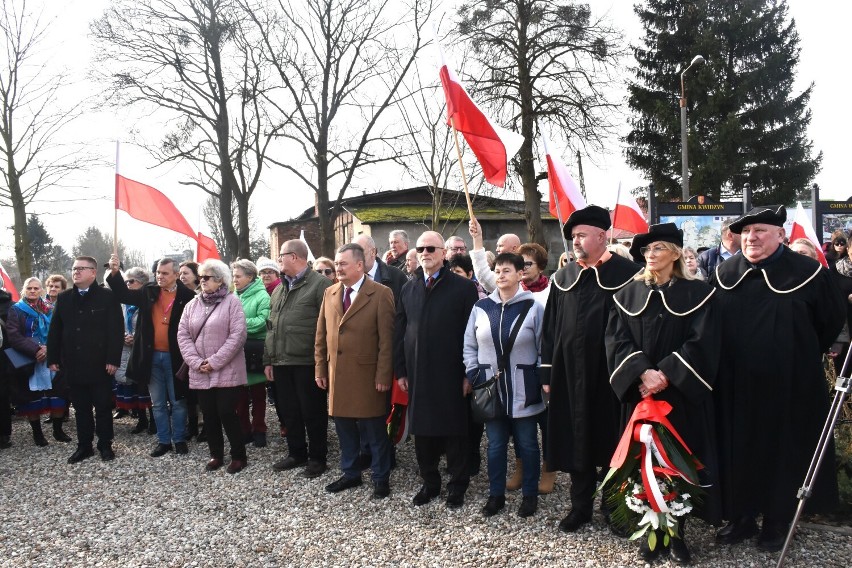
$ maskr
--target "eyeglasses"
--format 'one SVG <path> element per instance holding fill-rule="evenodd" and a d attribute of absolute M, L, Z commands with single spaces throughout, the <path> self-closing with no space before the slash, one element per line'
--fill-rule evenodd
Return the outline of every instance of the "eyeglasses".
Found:
<path fill-rule="evenodd" d="M 653 254 L 659 254 L 668 250 L 666 247 L 660 246 L 654 247 L 641 247 L 640 252 L 643 256 L 647 256 Z"/>
<path fill-rule="evenodd" d="M 283 259 L 286 255 L 290 255 L 291 254 L 295 256 L 297 255 L 295 254 L 297 253 L 288 251 L 288 252 L 281 252 L 277 258 L 279 260 Z"/>
<path fill-rule="evenodd" d="M 279 274 L 277 273 L 279 272 L 269 269 L 265 269 L 260 271 L 260 275 L 265 276 L 271 276 Z"/>
<path fill-rule="evenodd" d="M 467 250 L 466 246 L 462 245 L 462 246 L 451 247 L 448 249 L 454 252 L 464 252 Z"/>
<path fill-rule="evenodd" d="M 532 267 L 534 263 L 535 262 L 529 261 L 525 261 L 523 264 L 524 269 L 527 269 Z"/>
<path fill-rule="evenodd" d="M 75 273 L 78 273 L 88 269 L 89 270 L 96 270 L 96 268 L 94 267 L 82 266 L 78 266 L 76 267 L 72 267 L 71 271 Z"/>
<path fill-rule="evenodd" d="M 199 278 L 200 280 L 205 282 L 209 280 L 214 278 L 214 276 L 210 275 L 200 275 Z"/>
<path fill-rule="evenodd" d="M 847 245 L 847 241 L 844 239 L 835 239 L 833 242 L 834 246 L 845 246 Z"/>
<path fill-rule="evenodd" d="M 320 274 L 324 274 L 325 276 L 329 276 L 333 274 L 334 273 L 334 269 L 330 268 L 318 268 L 320 269 L 316 269 L 316 272 Z"/>
<path fill-rule="evenodd" d="M 134 279 L 128 279 L 124 282 L 126 282 L 126 284 L 134 284 L 138 281 Z"/>
<path fill-rule="evenodd" d="M 419 247 L 415 247 L 415 249 L 418 254 L 422 254 L 424 252 L 433 253 L 437 250 L 444 250 L 444 247 L 436 246 L 417 246 Z"/>

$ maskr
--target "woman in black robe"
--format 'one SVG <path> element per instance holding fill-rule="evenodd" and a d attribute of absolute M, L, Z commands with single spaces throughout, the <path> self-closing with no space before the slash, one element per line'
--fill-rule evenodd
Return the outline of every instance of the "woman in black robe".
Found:
<path fill-rule="evenodd" d="M 693 513 L 713 524 L 721 522 L 721 501 L 719 497 L 712 389 L 715 380 L 720 352 L 718 320 L 712 304 L 713 288 L 690 275 L 684 263 L 682 251 L 682 232 L 672 223 L 650 226 L 649 233 L 635 236 L 631 252 L 638 261 L 643 256 L 647 267 L 633 282 L 615 294 L 607 332 L 607 350 L 611 386 L 622 403 L 622 424 L 626 425 L 636 405 L 647 395 L 668 402 L 673 408 L 667 417 L 689 448 L 705 467 L 699 471 L 700 483 L 707 486 L 701 509 Z M 671 540 L 671 555 L 676 562 L 689 563 L 690 553 L 685 542 L 685 517 L 679 517 L 678 537 Z M 643 539 L 639 556 L 649 562 L 659 555 L 662 545 L 650 550 L 647 540 Z"/>

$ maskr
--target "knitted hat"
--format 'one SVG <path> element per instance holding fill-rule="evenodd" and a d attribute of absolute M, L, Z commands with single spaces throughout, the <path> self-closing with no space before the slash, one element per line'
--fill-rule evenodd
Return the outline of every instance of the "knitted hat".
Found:
<path fill-rule="evenodd" d="M 255 263 L 259 274 L 264 270 L 272 270 L 276 272 L 276 273 L 280 273 L 280 269 L 276 262 L 269 258 L 265 257 L 259 257 Z"/>

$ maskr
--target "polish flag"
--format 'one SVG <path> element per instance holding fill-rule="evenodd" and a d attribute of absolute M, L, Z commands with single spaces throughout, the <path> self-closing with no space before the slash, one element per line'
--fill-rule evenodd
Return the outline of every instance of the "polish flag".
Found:
<path fill-rule="evenodd" d="M 549 192 L 549 211 L 552 216 L 563 222 L 576 210 L 584 208 L 586 203 L 578 186 L 565 165 L 558 156 L 550 152 L 547 138 L 542 134 L 542 142 L 545 150 L 548 170 Z"/>
<path fill-rule="evenodd" d="M 194 238 L 197 240 L 197 249 L 196 260 L 199 264 L 208 259 L 212 259 L 221 260 L 221 258 L 215 243 L 213 239 L 199 232 Z"/>
<path fill-rule="evenodd" d="M 523 136 L 498 126 L 484 113 L 470 97 L 460 80 L 447 62 L 436 36 L 435 41 L 440 59 L 440 76 L 447 103 L 447 123 L 462 133 L 469 146 L 481 164 L 486 181 L 498 187 L 504 187 L 507 174 L 507 162 L 518 152 L 524 140 Z"/>
<path fill-rule="evenodd" d="M 792 244 L 796 239 L 805 238 L 812 242 L 816 249 L 818 259 L 823 266 L 828 267 L 827 261 L 810 219 L 807 215 L 801 203 L 797 201 L 797 208 L 791 232 L 789 236 L 789 242 Z"/>
<path fill-rule="evenodd" d="M 612 230 L 619 229 L 635 234 L 647 233 L 649 228 L 648 224 L 637 202 L 632 196 L 623 194 L 619 185 L 617 202 L 614 210 L 612 214 Z"/>
<path fill-rule="evenodd" d="M 169 229 L 196 239 L 196 233 L 173 203 L 163 193 L 152 187 L 124 177 L 115 173 L 115 208 L 125 211 L 132 217 L 141 221 Z"/>
<path fill-rule="evenodd" d="M 10 276 L 2 265 L 0 263 L 0 276 L 2 276 L 2 282 L 3 286 L 6 290 L 11 296 L 12 300 L 16 302 L 20 300 L 20 296 L 18 291 L 15 287 L 12 281 Z"/>

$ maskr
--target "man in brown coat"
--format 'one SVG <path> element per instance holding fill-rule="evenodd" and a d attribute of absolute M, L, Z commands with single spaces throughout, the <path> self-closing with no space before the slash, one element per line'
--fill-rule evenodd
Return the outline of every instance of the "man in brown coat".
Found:
<path fill-rule="evenodd" d="M 334 419 L 340 445 L 342 477 L 325 487 L 328 492 L 336 493 L 362 484 L 359 457 L 360 441 L 365 442 L 372 457 L 373 496 L 378 499 L 388 497 L 392 449 L 386 430 L 386 392 L 390 389 L 392 378 L 392 350 L 394 326 L 394 298 L 390 289 L 366 277 L 364 273 L 364 249 L 356 244 L 346 244 L 339 249 L 335 258 L 335 265 L 339 283 L 326 289 L 318 321 L 315 346 L 316 382 L 320 388 L 329 390 L 329 413 Z"/>

